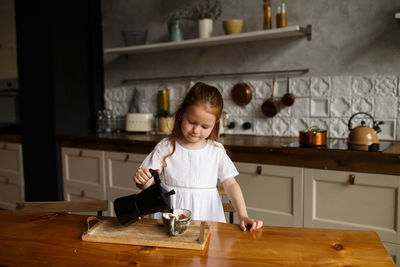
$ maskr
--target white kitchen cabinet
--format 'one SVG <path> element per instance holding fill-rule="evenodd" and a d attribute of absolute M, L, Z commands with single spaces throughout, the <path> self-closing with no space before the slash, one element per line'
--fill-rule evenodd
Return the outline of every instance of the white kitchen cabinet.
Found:
<path fill-rule="evenodd" d="M 387 250 L 393 259 L 396 264 L 396 266 L 400 267 L 400 260 L 399 262 L 400 256 L 400 245 L 386 242 L 383 242 L 384 245 Z"/>
<path fill-rule="evenodd" d="M 138 189 L 133 181 L 133 176 L 135 172 L 143 161 L 147 155 L 143 154 L 138 154 L 118 152 L 105 152 L 105 166 L 107 185 L 107 199 L 109 202 L 109 207 L 110 215 L 115 216 L 115 213 L 113 207 L 113 201 L 117 198 L 128 195 L 132 194 L 136 194 L 140 192 L 140 189 Z"/>
<path fill-rule="evenodd" d="M 61 151 L 62 155 L 63 174 L 64 196 L 65 201 L 77 201 L 106 199 L 106 187 L 104 165 L 104 152 L 97 150 L 70 148 L 63 147 Z M 104 214 L 108 214 L 105 211 Z"/>
<path fill-rule="evenodd" d="M 350 172 L 310 169 L 304 169 L 304 227 L 311 227 L 370 230 L 377 232 L 382 240 L 387 242 L 399 244 L 399 196 L 398 198 L 400 176 Z"/>
<path fill-rule="evenodd" d="M 17 78 L 17 59 L 16 40 L 15 25 L 15 21 L 14 0 L 2 0 L 0 3 L 0 78 Z"/>
<path fill-rule="evenodd" d="M 0 142 L 0 208 L 7 209 L 15 209 L 16 202 L 20 201 L 24 201 L 24 184 L 22 160 L 22 145 L 14 143 Z"/>
<path fill-rule="evenodd" d="M 242 190 L 245 200 L 248 212 L 250 217 L 263 220 L 264 225 L 279 226 L 284 226 L 303 227 L 303 168 L 294 167 L 278 166 L 248 163 L 235 162 L 235 165 L 240 173 L 236 178 Z M 237 213 L 235 215 L 235 223 L 238 223 Z"/>

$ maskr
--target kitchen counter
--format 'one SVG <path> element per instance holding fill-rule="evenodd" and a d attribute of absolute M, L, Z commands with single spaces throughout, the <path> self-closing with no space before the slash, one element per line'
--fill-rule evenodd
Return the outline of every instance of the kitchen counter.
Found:
<path fill-rule="evenodd" d="M 225 135 L 219 139 L 224 145 L 233 161 L 266 164 L 333 170 L 400 175 L 400 142 L 395 142 L 382 152 L 355 151 L 349 150 L 324 149 L 291 147 L 287 145 L 299 140 L 293 137 L 274 137 L 258 136 L 236 135 Z M 164 135 L 130 134 L 123 133 L 119 134 L 108 134 L 102 133 L 100 134 L 62 135 L 57 137 L 62 146 L 86 149 L 93 149 L 134 153 L 142 153 L 146 154 L 150 152 L 158 141 L 165 137 Z"/>
<path fill-rule="evenodd" d="M 87 230 L 87 216 L 62 213 L 45 213 L 17 211 L 0 211 L 0 239 L 3 244 L 0 249 L 0 266 L 7 266 L 318 266 L 395 266 L 390 256 L 377 234 L 371 231 L 338 230 L 326 229 L 279 227 L 272 227 L 266 226 L 255 232 L 243 232 L 239 230 L 237 225 L 222 223 L 209 222 L 211 234 L 204 251 L 140 246 L 91 242 L 81 240 L 82 233 Z M 116 220 L 111 217 L 97 217 L 106 220 Z M 198 221 L 194 221 L 194 225 L 199 225 Z M 151 219 L 143 219 L 151 221 L 159 222 Z"/>

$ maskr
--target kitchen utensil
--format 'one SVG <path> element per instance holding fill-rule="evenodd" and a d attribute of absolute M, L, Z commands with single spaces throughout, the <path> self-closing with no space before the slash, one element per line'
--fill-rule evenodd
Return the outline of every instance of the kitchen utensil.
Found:
<path fill-rule="evenodd" d="M 128 132 L 148 132 L 153 130 L 154 128 L 154 115 L 151 113 L 128 113 L 126 116 L 125 126 L 125 130 Z"/>
<path fill-rule="evenodd" d="M 375 121 L 373 117 L 369 114 L 365 112 L 359 112 L 354 114 L 350 118 L 348 123 L 348 127 L 350 132 L 348 138 L 348 144 L 351 149 L 360 150 L 375 150 L 374 146 L 380 145 L 379 144 L 378 134 L 381 130 L 379 126 L 384 123 Z M 365 115 L 372 120 L 372 128 L 366 126 L 366 122 L 363 120 L 361 121 L 361 125 L 353 128 L 352 124 L 352 120 L 359 115 Z"/>
<path fill-rule="evenodd" d="M 233 101 L 237 104 L 241 106 L 245 106 L 246 105 L 251 101 L 252 97 L 252 90 L 248 84 L 242 82 L 238 82 L 233 88 L 231 92 L 231 94 Z"/>
<path fill-rule="evenodd" d="M 186 209 L 174 209 L 173 212 L 165 213 L 164 212 L 162 216 L 163 222 L 169 234 L 174 236 L 179 234 L 183 234 L 189 227 L 191 222 L 191 211 Z"/>
<path fill-rule="evenodd" d="M 138 194 L 134 194 L 119 198 L 114 201 L 114 209 L 117 216 L 119 222 L 123 225 L 127 225 L 136 221 L 141 217 L 145 215 L 154 213 L 159 212 L 165 212 L 171 210 L 170 205 L 170 195 L 176 194 L 174 190 L 168 191 L 162 187 L 160 178 L 156 170 L 150 169 L 149 170 L 154 178 L 154 184 L 144 190 Z"/>
<path fill-rule="evenodd" d="M 287 93 L 282 97 L 281 101 L 285 106 L 289 106 L 293 105 L 294 101 L 295 101 L 295 97 L 294 95 L 290 93 L 290 81 L 288 77 L 287 82 Z"/>
<path fill-rule="evenodd" d="M 311 126 L 313 127 L 309 127 L 306 131 L 300 131 L 299 136 L 299 140 L 300 146 L 307 147 L 309 147 L 326 146 L 327 142 L 327 132 L 328 131 L 319 129 L 317 126 Z"/>
<path fill-rule="evenodd" d="M 273 80 L 273 84 L 272 88 L 271 97 L 264 102 L 262 106 L 262 112 L 268 117 L 274 117 L 280 110 L 280 108 L 278 102 L 274 100 L 273 95 L 274 97 L 275 84 L 275 80 Z"/>

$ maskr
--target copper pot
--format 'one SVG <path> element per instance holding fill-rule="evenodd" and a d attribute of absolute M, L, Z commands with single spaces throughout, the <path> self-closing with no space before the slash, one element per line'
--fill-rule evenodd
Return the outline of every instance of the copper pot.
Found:
<path fill-rule="evenodd" d="M 261 109 L 265 116 L 269 117 L 273 117 L 280 111 L 280 107 L 278 102 L 275 100 L 274 99 L 275 79 L 273 82 L 271 97 L 265 101 L 262 105 Z"/>
<path fill-rule="evenodd" d="M 326 130 L 322 130 L 315 126 L 309 128 L 305 131 L 300 131 L 299 136 L 299 140 L 300 146 L 309 147 L 315 147 L 326 146 L 327 142 L 327 132 Z"/>
<path fill-rule="evenodd" d="M 252 97 L 252 90 L 248 84 L 244 83 L 237 83 L 233 88 L 231 92 L 231 94 L 233 101 L 237 104 L 241 106 L 245 106 L 246 105 L 251 101 Z"/>

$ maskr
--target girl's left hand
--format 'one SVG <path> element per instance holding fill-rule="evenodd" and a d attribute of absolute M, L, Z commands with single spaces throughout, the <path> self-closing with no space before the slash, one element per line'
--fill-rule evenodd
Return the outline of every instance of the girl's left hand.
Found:
<path fill-rule="evenodd" d="M 259 220 L 252 219 L 248 217 L 243 217 L 245 218 L 240 218 L 240 220 L 239 225 L 242 231 L 246 231 L 249 227 L 249 231 L 252 232 L 256 230 L 261 228 L 263 225 L 263 221 Z"/>

